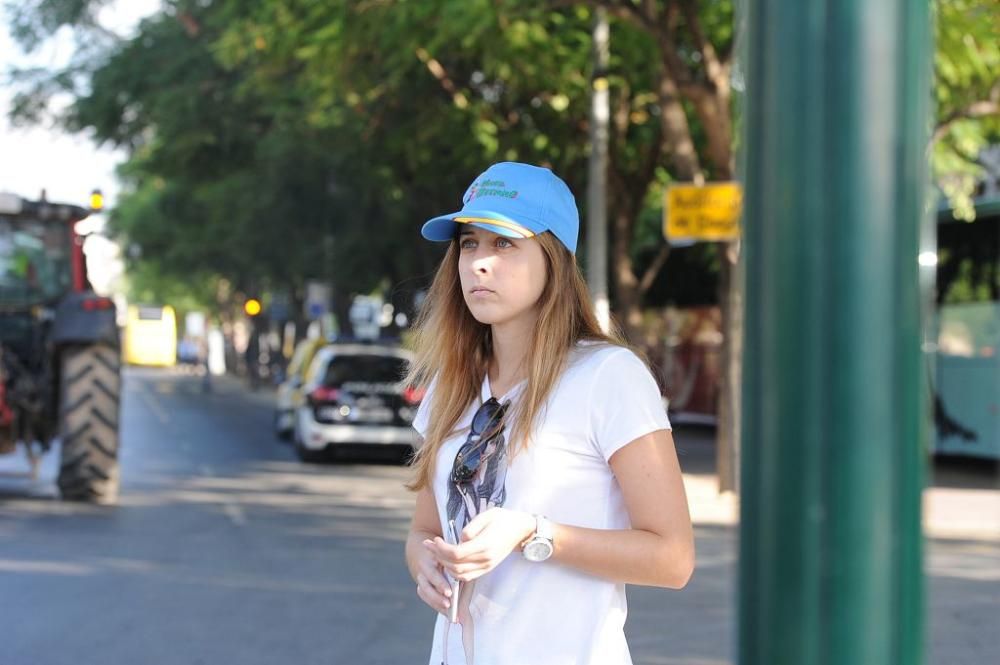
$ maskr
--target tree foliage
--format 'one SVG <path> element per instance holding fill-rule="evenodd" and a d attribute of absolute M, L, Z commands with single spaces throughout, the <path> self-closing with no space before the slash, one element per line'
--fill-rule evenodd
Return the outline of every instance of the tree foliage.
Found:
<path fill-rule="evenodd" d="M 662 270 L 670 251 L 659 232 L 661 190 L 672 180 L 726 179 L 733 176 L 733 127 L 730 92 L 734 45 L 732 2 L 600 0 L 423 0 L 419 2 L 360 0 L 166 0 L 163 10 L 142 22 L 135 35 L 125 40 L 102 29 L 96 16 L 107 0 L 35 0 L 8 4 L 12 34 L 29 50 L 66 26 L 77 30 L 81 51 L 65 70 L 14 72 L 20 87 L 12 112 L 22 121 L 39 120 L 54 92 L 70 92 L 74 101 L 59 118 L 70 131 L 90 131 L 98 141 L 126 148 L 130 158 L 121 170 L 128 191 L 112 214 L 113 226 L 147 267 L 180 282 L 228 280 L 238 292 L 280 290 L 301 295 L 305 280 L 318 277 L 337 284 L 340 297 L 390 286 L 404 296 L 425 283 L 440 250 L 417 240 L 420 221 L 458 207 L 464 186 L 488 163 L 506 159 L 548 164 L 565 177 L 583 203 L 588 147 L 592 9 L 604 5 L 612 15 L 610 196 L 612 228 L 612 280 L 619 313 L 626 319 L 645 302 L 678 299 L 678 282 Z M 975 151 L 996 136 L 996 116 L 980 113 L 996 102 L 996 43 L 989 38 L 991 9 L 984 0 L 938 0 L 936 173 L 947 183 L 975 171 Z M 718 271 L 718 260 L 705 256 L 691 262 Z"/>
<path fill-rule="evenodd" d="M 933 173 L 939 187 L 951 201 L 961 218 L 971 219 L 974 213 L 971 198 L 975 194 L 977 180 L 984 172 L 977 158 L 986 146 L 1000 142 L 1000 43 L 997 38 L 1000 33 L 1000 21 L 995 3 L 982 0 L 939 0 L 936 4 L 936 48 L 934 62 L 934 84 L 936 119 L 932 137 L 932 163 Z"/>

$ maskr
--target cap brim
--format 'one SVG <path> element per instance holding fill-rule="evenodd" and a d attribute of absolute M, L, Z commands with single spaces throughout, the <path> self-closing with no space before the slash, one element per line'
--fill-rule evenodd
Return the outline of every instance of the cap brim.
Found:
<path fill-rule="evenodd" d="M 502 236 L 512 238 L 528 238 L 533 236 L 537 233 L 521 223 L 501 214 L 488 211 L 461 211 L 431 219 L 422 226 L 421 233 L 425 239 L 438 242 L 449 241 L 454 238 L 460 224 L 468 224 L 479 227 Z"/>

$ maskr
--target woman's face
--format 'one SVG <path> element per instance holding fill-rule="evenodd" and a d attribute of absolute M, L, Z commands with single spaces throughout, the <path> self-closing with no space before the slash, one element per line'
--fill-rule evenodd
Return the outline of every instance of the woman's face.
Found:
<path fill-rule="evenodd" d="M 508 238 L 466 223 L 461 227 L 459 239 L 459 274 L 465 302 L 475 319 L 487 325 L 501 324 L 527 316 L 534 317 L 537 313 L 535 308 L 544 289 L 547 277 L 546 261 L 542 247 L 536 240 Z"/>

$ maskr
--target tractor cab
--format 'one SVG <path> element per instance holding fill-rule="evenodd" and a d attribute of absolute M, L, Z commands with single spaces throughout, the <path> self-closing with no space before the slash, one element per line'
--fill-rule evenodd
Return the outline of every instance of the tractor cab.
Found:
<path fill-rule="evenodd" d="M 76 223 L 89 216 L 90 211 L 78 206 L 27 201 L 11 194 L 0 193 L 0 307 L 7 309 L 55 304 L 60 298 L 72 291 L 81 291 L 87 288 L 81 242 L 74 229 Z"/>
<path fill-rule="evenodd" d="M 118 487 L 118 398 L 120 387 L 120 344 L 113 301 L 94 293 L 87 278 L 81 238 L 74 227 L 92 212 L 80 206 L 22 199 L 16 195 L 0 193 L 0 456 L 24 446 L 33 469 L 37 473 L 37 458 L 58 443 L 62 460 L 58 483 L 63 498 L 107 503 L 115 500 Z"/>

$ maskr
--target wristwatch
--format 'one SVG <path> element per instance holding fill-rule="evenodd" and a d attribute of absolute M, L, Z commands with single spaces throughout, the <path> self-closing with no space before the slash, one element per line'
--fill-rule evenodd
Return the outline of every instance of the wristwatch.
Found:
<path fill-rule="evenodd" d="M 522 554 L 529 562 L 543 562 L 552 556 L 554 549 L 554 537 L 552 523 L 545 517 L 541 515 L 535 515 L 536 527 L 534 535 L 522 544 Z"/>

